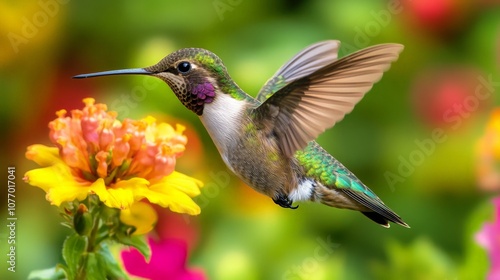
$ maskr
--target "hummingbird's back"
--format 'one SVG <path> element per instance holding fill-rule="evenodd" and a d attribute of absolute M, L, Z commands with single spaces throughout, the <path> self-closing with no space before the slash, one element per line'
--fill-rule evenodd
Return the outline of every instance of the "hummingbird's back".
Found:
<path fill-rule="evenodd" d="M 297 151 L 295 157 L 303 168 L 305 176 L 313 179 L 327 186 L 338 188 L 346 188 L 361 192 L 373 198 L 377 198 L 377 195 L 368 188 L 350 171 L 339 161 L 322 148 L 316 141 L 310 141 L 305 149 Z"/>

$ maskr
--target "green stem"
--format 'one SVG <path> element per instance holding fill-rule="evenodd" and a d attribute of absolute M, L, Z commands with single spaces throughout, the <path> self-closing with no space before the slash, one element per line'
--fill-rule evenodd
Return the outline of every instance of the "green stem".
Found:
<path fill-rule="evenodd" d="M 89 253 L 94 252 L 94 250 L 97 246 L 99 244 L 95 244 L 97 233 L 99 229 L 99 211 L 94 219 L 93 227 L 89 237 L 89 241 L 87 251 Z"/>
<path fill-rule="evenodd" d="M 85 280 L 86 278 L 86 266 L 87 258 L 85 254 L 82 258 L 82 261 L 78 270 L 77 274 L 75 278 L 75 280 Z"/>
<path fill-rule="evenodd" d="M 92 229 L 89 236 L 88 235 L 89 240 L 86 252 L 84 254 L 82 257 L 82 261 L 75 279 L 78 280 L 86 280 L 87 253 L 93 253 L 98 246 L 100 242 L 96 242 L 97 234 L 99 230 L 100 222 L 101 206 L 99 202 L 95 207 L 97 207 L 96 211 L 90 211 L 90 213 L 93 213 L 93 222 Z M 89 201 L 90 207 L 95 208 L 90 205 L 92 205 L 92 201 Z"/>

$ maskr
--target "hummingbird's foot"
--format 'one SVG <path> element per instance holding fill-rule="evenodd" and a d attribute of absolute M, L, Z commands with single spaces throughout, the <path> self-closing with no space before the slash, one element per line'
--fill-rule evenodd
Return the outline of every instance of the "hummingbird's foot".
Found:
<path fill-rule="evenodd" d="M 298 208 L 298 204 L 297 206 L 292 206 L 293 202 L 293 201 L 290 200 L 287 195 L 281 194 L 279 194 L 277 198 L 273 198 L 273 201 L 280 206 L 284 208 L 296 209 Z"/>

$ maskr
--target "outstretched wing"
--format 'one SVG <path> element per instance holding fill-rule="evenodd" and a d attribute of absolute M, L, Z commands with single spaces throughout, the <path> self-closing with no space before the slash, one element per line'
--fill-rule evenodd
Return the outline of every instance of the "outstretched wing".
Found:
<path fill-rule="evenodd" d="M 313 140 L 326 129 L 331 127 L 340 120 L 348 113 L 352 111 L 354 107 L 382 76 L 384 71 L 388 70 L 391 62 L 395 61 L 404 46 L 397 44 L 382 44 L 363 49 L 331 63 L 309 74 L 297 79 L 280 89 L 253 111 L 256 119 L 261 125 L 272 128 L 273 132 L 277 135 L 282 149 L 285 155 L 291 157 L 296 151 L 304 148 L 309 141 Z M 302 73 L 308 72 L 302 69 Z M 291 64 L 287 67 L 293 68 Z"/>
<path fill-rule="evenodd" d="M 256 99 L 263 102 L 277 91 L 291 82 L 309 75 L 321 68 L 337 60 L 337 53 L 341 42 L 334 40 L 320 42 L 307 47 L 296 55 L 285 64 L 266 82 L 257 95 Z"/>

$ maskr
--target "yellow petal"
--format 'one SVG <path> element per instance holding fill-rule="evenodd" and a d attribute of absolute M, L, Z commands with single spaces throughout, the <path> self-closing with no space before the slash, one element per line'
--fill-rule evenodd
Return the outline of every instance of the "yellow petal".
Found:
<path fill-rule="evenodd" d="M 99 198 L 99 200 L 109 206 L 106 202 L 109 198 L 109 193 L 107 189 L 103 178 L 100 178 L 93 182 L 91 186 L 91 191 L 96 194 Z"/>
<path fill-rule="evenodd" d="M 173 173 L 154 184 L 153 184 L 147 189 L 137 190 L 152 203 L 157 204 L 163 207 L 168 207 L 172 212 L 185 213 L 192 215 L 198 215 L 201 211 L 199 207 L 190 197 L 200 194 L 199 187 L 201 186 L 201 182 L 195 179 L 178 172 L 173 172 Z"/>
<path fill-rule="evenodd" d="M 129 207 L 131 208 L 125 209 L 120 211 L 120 220 L 124 223 L 136 227 L 136 231 L 132 235 L 139 235 L 147 233 L 153 229 L 158 217 L 156 212 L 149 203 L 140 202 L 136 202 Z"/>
<path fill-rule="evenodd" d="M 168 207 L 171 211 L 179 213 L 185 213 L 191 215 L 198 215 L 201 211 L 199 207 L 189 196 L 184 193 L 174 189 L 163 186 L 160 184 L 156 184 L 151 186 L 149 191 L 145 193 L 146 198 L 152 203 L 157 204 L 163 207 Z"/>
<path fill-rule="evenodd" d="M 47 193 L 46 198 L 49 201 L 54 205 L 60 206 L 61 203 L 66 201 L 70 202 L 76 199 L 81 200 L 85 199 L 90 190 L 90 187 L 84 183 L 77 182 L 72 175 L 68 166 L 62 163 L 59 163 L 49 167 L 40 168 L 29 171 L 25 174 L 25 181 L 31 185 L 39 187 Z"/>
<path fill-rule="evenodd" d="M 175 171 L 161 179 L 157 184 L 165 184 L 178 190 L 185 193 L 191 197 L 196 196 L 200 194 L 200 189 L 204 183 L 198 180 L 176 171 Z"/>
<path fill-rule="evenodd" d="M 100 199 L 106 206 L 114 208 L 125 209 L 129 208 L 134 202 L 140 200 L 140 199 L 136 193 L 137 189 L 147 189 L 149 182 L 148 180 L 141 178 L 133 178 L 128 180 L 122 180 L 110 187 L 106 188 L 102 179 L 97 180 L 94 184 L 93 191 L 98 195 Z"/>
<path fill-rule="evenodd" d="M 26 158 L 32 160 L 42 167 L 48 166 L 63 162 L 59 155 L 59 150 L 55 147 L 49 147 L 44 145 L 38 144 L 28 146 L 26 154 L 25 153 Z"/>

